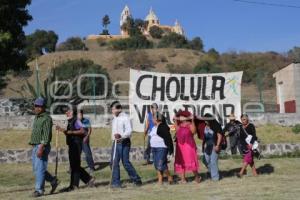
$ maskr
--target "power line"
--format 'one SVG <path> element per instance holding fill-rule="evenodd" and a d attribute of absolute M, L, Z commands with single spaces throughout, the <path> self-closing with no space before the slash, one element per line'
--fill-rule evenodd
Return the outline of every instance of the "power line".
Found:
<path fill-rule="evenodd" d="M 234 1 L 243 3 L 254 4 L 268 6 L 278 7 L 293 8 L 300 9 L 300 6 L 295 5 L 281 4 L 274 3 L 260 2 L 256 1 L 244 0 L 232 0 Z"/>

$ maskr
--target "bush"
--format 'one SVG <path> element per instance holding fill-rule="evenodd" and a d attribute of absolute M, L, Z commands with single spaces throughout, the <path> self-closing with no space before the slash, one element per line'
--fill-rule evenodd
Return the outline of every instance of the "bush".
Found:
<path fill-rule="evenodd" d="M 110 42 L 111 49 L 116 50 L 129 50 L 140 49 L 144 49 L 153 48 L 153 43 L 148 40 L 147 39 L 145 36 L 141 35 L 138 35 L 134 36 L 124 39 L 115 40 Z"/>
<path fill-rule="evenodd" d="M 92 60 L 82 59 L 78 59 L 74 60 L 68 60 L 61 63 L 55 68 L 54 69 L 54 73 L 56 76 L 58 80 L 69 81 L 71 81 L 83 74 L 102 74 L 106 76 L 108 81 L 108 94 L 110 94 L 111 89 L 111 83 L 109 75 L 106 70 L 101 65 L 95 64 Z M 94 88 L 93 78 L 89 77 L 91 78 L 85 77 L 87 78 L 82 78 L 82 81 L 80 87 L 81 93 L 84 95 L 93 95 L 93 86 Z M 101 95 L 103 94 L 104 80 L 100 78 L 95 78 L 95 88 L 96 94 L 94 95 Z M 73 90 L 76 92 L 74 89 Z"/>
<path fill-rule="evenodd" d="M 54 31 L 36 30 L 35 32 L 31 34 L 26 36 L 26 45 L 25 52 L 28 58 L 31 59 L 32 59 L 43 54 L 43 49 L 47 52 L 54 52 L 55 50 L 56 44 L 58 40 L 58 36 Z"/>
<path fill-rule="evenodd" d="M 71 37 L 69 38 L 64 42 L 60 44 L 59 45 L 57 49 L 59 51 L 77 50 L 87 50 L 87 49 L 84 43 L 80 37 Z"/>
<path fill-rule="evenodd" d="M 300 124 L 296 124 L 292 129 L 292 130 L 295 134 L 299 134 L 300 132 Z"/>
<path fill-rule="evenodd" d="M 203 51 L 203 46 L 204 48 L 203 42 L 200 37 L 195 37 L 195 38 L 188 42 L 189 43 L 188 48 L 199 51 Z"/>
<path fill-rule="evenodd" d="M 167 60 L 166 56 L 162 55 L 159 57 L 161 62 L 168 62 L 168 58 Z"/>
<path fill-rule="evenodd" d="M 176 64 L 168 64 L 166 65 L 166 69 L 171 73 L 184 74 L 188 74 L 193 72 L 190 69 L 190 67 L 188 63 L 184 63 L 180 65 Z"/>
<path fill-rule="evenodd" d="M 150 59 L 148 55 L 145 51 L 140 51 L 142 50 L 137 51 L 129 50 L 131 51 L 126 51 L 122 54 L 123 62 L 124 66 L 142 70 L 146 70 L 152 68 L 153 68 L 153 63 Z"/>
<path fill-rule="evenodd" d="M 98 45 L 101 47 L 106 46 L 107 45 L 107 41 L 106 40 L 102 38 L 98 38 L 97 41 Z"/>
<path fill-rule="evenodd" d="M 149 32 L 152 37 L 158 39 L 160 39 L 162 37 L 163 33 L 164 33 L 162 29 L 157 26 L 153 26 L 151 27 Z"/>
<path fill-rule="evenodd" d="M 189 47 L 187 39 L 183 36 L 173 32 L 169 34 L 163 36 L 158 45 L 158 48 L 187 48 Z"/>

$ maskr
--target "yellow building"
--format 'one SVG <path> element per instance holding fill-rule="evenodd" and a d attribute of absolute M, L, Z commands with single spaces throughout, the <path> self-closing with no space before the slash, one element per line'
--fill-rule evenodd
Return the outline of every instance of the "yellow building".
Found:
<path fill-rule="evenodd" d="M 151 27 L 156 26 L 160 28 L 165 32 L 169 33 L 170 32 L 174 32 L 181 35 L 185 35 L 183 27 L 179 24 L 177 20 L 175 22 L 174 26 L 165 25 L 161 25 L 160 22 L 159 18 L 157 16 L 154 12 L 152 8 L 151 7 L 148 14 L 145 18 L 146 26 L 142 31 L 144 35 L 149 37 L 150 35 L 149 30 L 150 32 Z M 89 35 L 85 38 L 88 40 L 95 40 L 100 39 L 111 40 L 125 38 L 129 37 L 128 32 L 124 29 L 122 28 L 124 23 L 126 23 L 126 22 L 128 18 L 132 18 L 132 15 L 130 10 L 128 6 L 126 5 L 121 13 L 120 18 L 120 35 L 108 35 L 110 36 L 104 35 L 99 35 L 93 34 L 95 35 Z"/>
<path fill-rule="evenodd" d="M 151 7 L 148 14 L 145 18 L 145 21 L 147 25 L 143 31 L 142 29 L 143 34 L 147 36 L 150 35 L 149 32 L 151 27 L 153 26 L 157 26 L 166 32 L 174 32 L 181 35 L 184 35 L 184 30 L 177 20 L 175 21 L 175 25 L 173 26 L 165 25 L 161 25 L 159 19 Z M 122 35 L 127 35 L 128 33 L 124 30 L 122 29 L 122 25 L 127 22 L 126 21 L 128 17 L 132 17 L 131 13 L 128 6 L 126 5 L 121 14 L 120 24 L 121 34 Z"/>

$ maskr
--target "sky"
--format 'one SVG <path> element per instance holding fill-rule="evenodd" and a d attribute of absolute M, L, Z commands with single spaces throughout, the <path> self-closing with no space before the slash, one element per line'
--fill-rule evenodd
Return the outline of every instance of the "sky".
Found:
<path fill-rule="evenodd" d="M 26 34 L 33 33 L 36 29 L 53 30 L 59 35 L 59 42 L 65 41 L 68 37 L 75 36 L 85 37 L 90 34 L 97 34 L 102 32 L 102 17 L 106 14 L 109 14 L 111 23 L 108 28 L 111 34 L 119 34 L 119 28 L 120 14 L 126 4 L 128 5 L 134 18 L 139 18 L 144 19 L 148 13 L 151 6 L 159 18 L 161 24 L 168 25 L 174 25 L 176 18 L 183 27 L 189 40 L 198 36 L 204 41 L 205 51 L 213 47 L 220 52 L 233 51 L 247 51 L 251 52 L 262 51 L 275 51 L 283 53 L 296 46 L 300 46 L 300 0 L 248 0 L 248 3 L 234 0 L 32 0 L 31 4 L 28 8 L 33 19 L 24 29 Z M 283 6 L 272 6 L 267 4 L 280 4 Z M 260 4 L 249 3 L 250 1 L 264 3 Z M 295 7 L 288 7 L 283 5 L 291 5 Z"/>

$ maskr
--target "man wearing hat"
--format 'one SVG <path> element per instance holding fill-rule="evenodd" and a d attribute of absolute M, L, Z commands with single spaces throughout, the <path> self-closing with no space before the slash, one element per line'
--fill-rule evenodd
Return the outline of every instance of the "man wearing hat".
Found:
<path fill-rule="evenodd" d="M 32 155 L 32 163 L 35 179 L 35 192 L 33 193 L 33 197 L 38 197 L 44 195 L 44 189 L 45 181 L 50 182 L 52 188 L 50 193 L 53 193 L 57 187 L 59 183 L 56 177 L 53 177 L 47 170 L 48 158 L 51 148 L 50 144 L 52 137 L 52 118 L 45 111 L 45 107 L 46 103 L 44 98 L 37 98 L 34 102 L 34 111 L 35 115 L 31 137 L 29 144 L 33 146 Z"/>
<path fill-rule="evenodd" d="M 241 155 L 241 148 L 239 140 L 240 128 L 240 124 L 241 124 L 236 118 L 234 114 L 231 114 L 229 117 L 230 122 L 226 124 L 224 130 L 223 128 L 223 133 L 227 136 L 229 136 L 230 146 L 231 150 L 231 154 L 233 155 L 237 154 L 237 150 L 238 148 Z"/>

